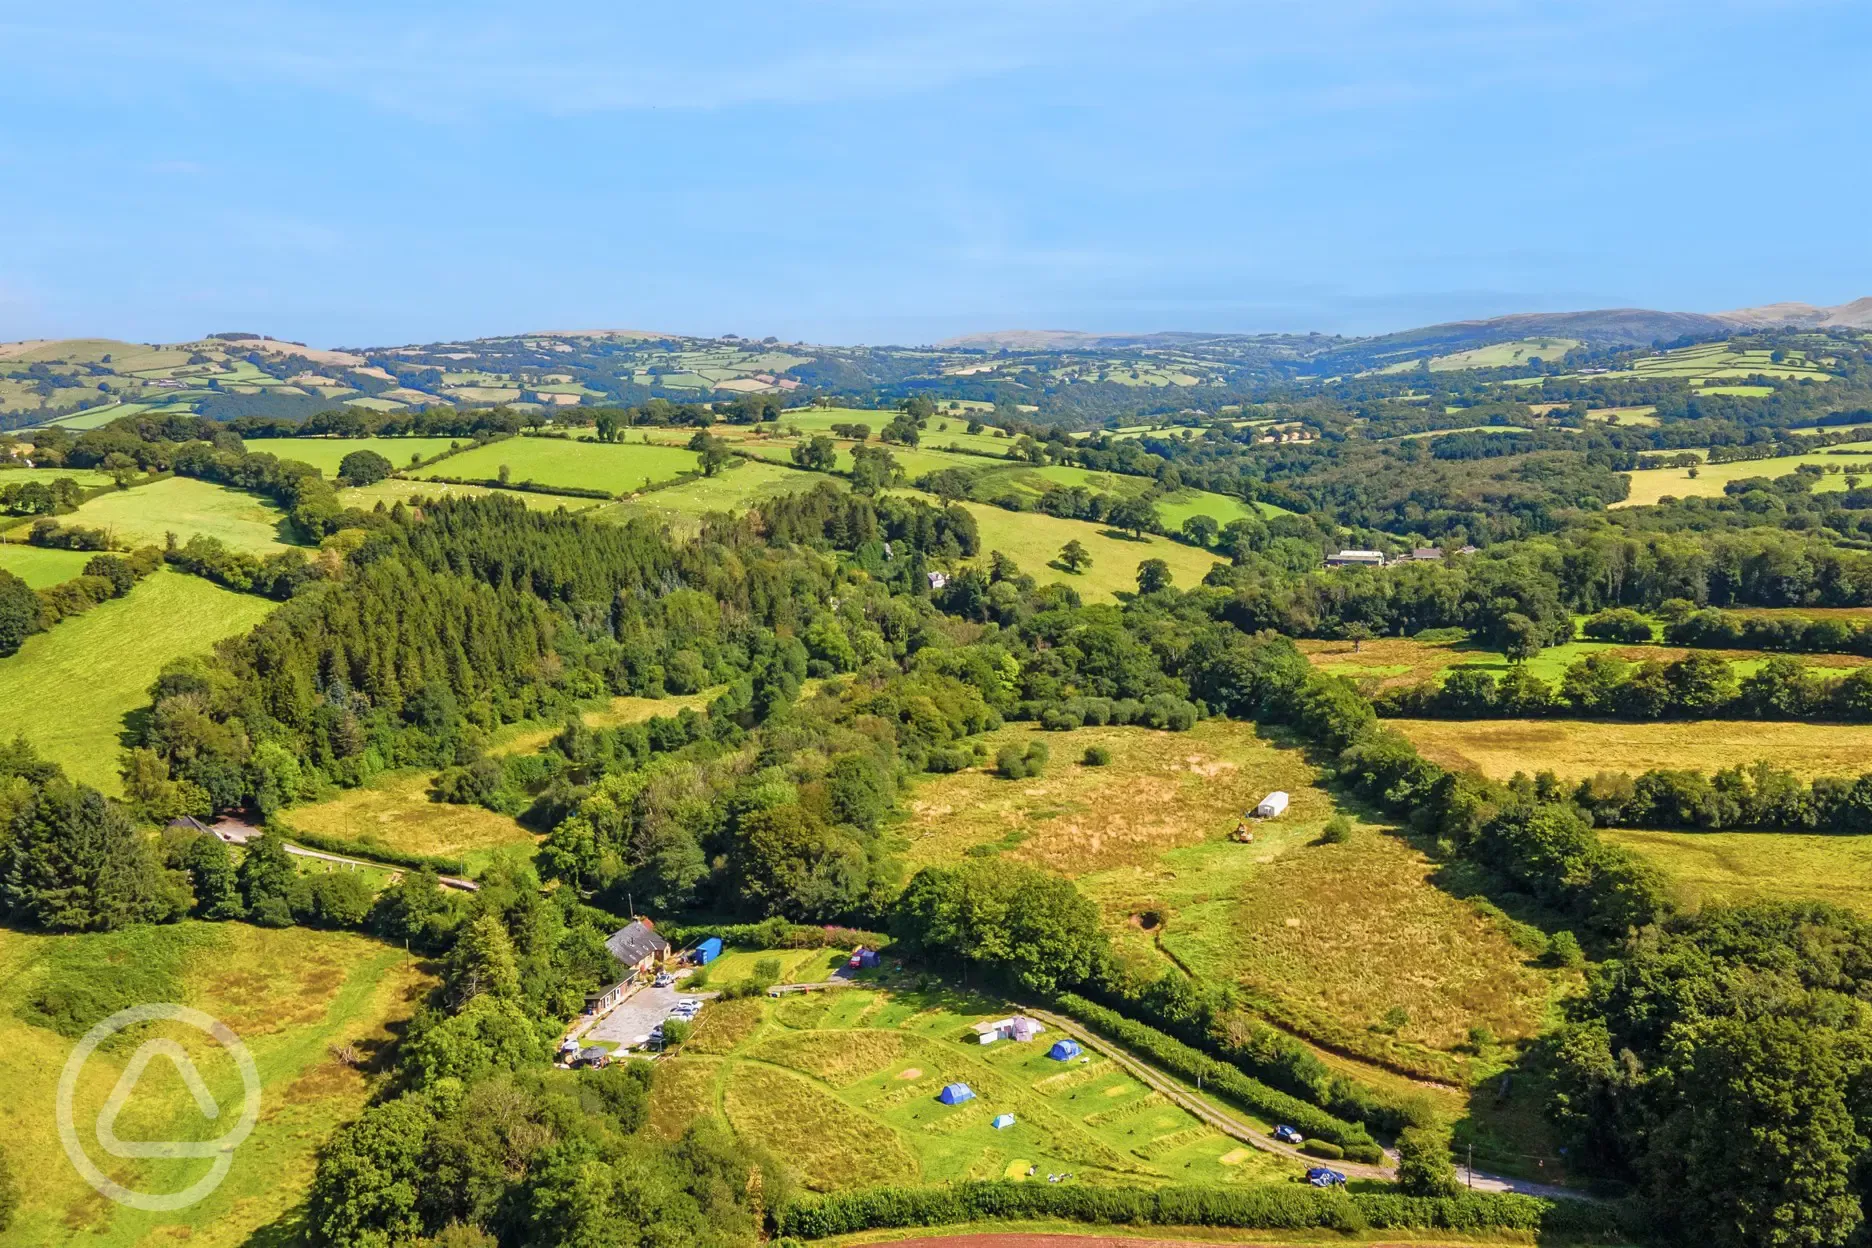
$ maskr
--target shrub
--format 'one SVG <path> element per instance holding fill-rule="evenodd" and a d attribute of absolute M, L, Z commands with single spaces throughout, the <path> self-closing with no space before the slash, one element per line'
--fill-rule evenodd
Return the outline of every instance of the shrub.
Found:
<path fill-rule="evenodd" d="M 688 1041 L 693 1031 L 693 1024 L 687 1020 L 677 1019 L 668 1019 L 662 1025 L 662 1033 L 665 1046 L 676 1046 Z"/>
<path fill-rule="evenodd" d="M 1082 764 L 1086 766 L 1099 767 L 1108 765 L 1111 760 L 1111 751 L 1107 747 L 1100 745 L 1087 746 L 1082 757 Z"/>
<path fill-rule="evenodd" d="M 1415 1196 L 1445 1197 L 1459 1195 L 1463 1190 L 1451 1158 L 1451 1131 L 1446 1123 L 1434 1122 L 1407 1128 L 1398 1134 L 1397 1145 L 1399 1160 L 1397 1182 L 1402 1191 Z"/>
<path fill-rule="evenodd" d="M 1330 1142 L 1316 1139 L 1306 1139 L 1302 1145 L 1300 1150 L 1314 1157 L 1331 1160 L 1338 1160 L 1345 1157 L 1345 1150 L 1339 1146 Z"/>
<path fill-rule="evenodd" d="M 1578 969 L 1584 965 L 1585 957 L 1577 937 L 1571 931 L 1561 930 L 1553 934 L 1549 939 L 1548 958 L 1554 965 L 1570 969 Z"/>
<path fill-rule="evenodd" d="M 1323 843 L 1340 844 L 1350 840 L 1352 829 L 1351 821 L 1342 814 L 1335 814 L 1327 823 L 1321 837 Z"/>

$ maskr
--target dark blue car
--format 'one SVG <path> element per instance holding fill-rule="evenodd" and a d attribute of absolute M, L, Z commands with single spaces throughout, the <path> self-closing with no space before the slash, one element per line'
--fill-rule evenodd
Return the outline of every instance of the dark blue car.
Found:
<path fill-rule="evenodd" d="M 1275 1139 L 1280 1142 L 1296 1146 L 1303 1144 L 1304 1138 L 1301 1132 L 1289 1125 L 1282 1124 L 1275 1127 L 1273 1133 Z"/>

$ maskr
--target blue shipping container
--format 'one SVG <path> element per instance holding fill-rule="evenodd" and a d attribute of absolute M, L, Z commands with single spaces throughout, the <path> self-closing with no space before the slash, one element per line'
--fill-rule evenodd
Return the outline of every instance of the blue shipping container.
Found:
<path fill-rule="evenodd" d="M 720 955 L 722 951 L 722 940 L 717 937 L 710 937 L 700 942 L 693 954 L 693 960 L 700 965 L 707 964 Z"/>

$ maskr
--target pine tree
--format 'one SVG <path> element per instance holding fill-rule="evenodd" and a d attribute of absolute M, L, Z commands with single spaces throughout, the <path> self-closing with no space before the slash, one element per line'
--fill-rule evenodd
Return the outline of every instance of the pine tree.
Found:
<path fill-rule="evenodd" d="M 13 915 L 42 928 L 73 931 L 109 930 L 135 922 L 163 920 L 173 916 L 179 901 L 167 884 L 153 852 L 122 809 L 91 788 L 55 779 L 38 791 L 18 810 L 12 821 L 4 878 L 0 878 L 0 901 Z"/>
<path fill-rule="evenodd" d="M 246 913 L 239 887 L 239 878 L 226 847 L 219 838 L 211 834 L 198 836 L 189 846 L 184 857 L 184 864 L 189 872 L 196 899 L 196 914 L 204 919 L 216 920 L 239 919 Z"/>

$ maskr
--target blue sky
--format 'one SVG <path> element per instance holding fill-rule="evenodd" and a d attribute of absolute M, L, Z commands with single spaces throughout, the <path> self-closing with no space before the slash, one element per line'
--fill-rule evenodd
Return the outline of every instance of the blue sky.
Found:
<path fill-rule="evenodd" d="M 1832 304 L 1872 293 L 1872 244 L 1866 236 L 1872 6 L 1850 3 L 1440 2 L 1123 3 L 1118 0 L 650 5 L 607 3 L 100 3 L 0 7 L 0 339 L 84 334 L 160 341 L 244 329 L 326 345 L 375 345 L 537 329 L 617 327 L 854 342 L 924 342 L 972 330 L 1015 328 L 1379 331 L 1458 317 L 1618 305 L 1709 311 L 1787 298 Z"/>

